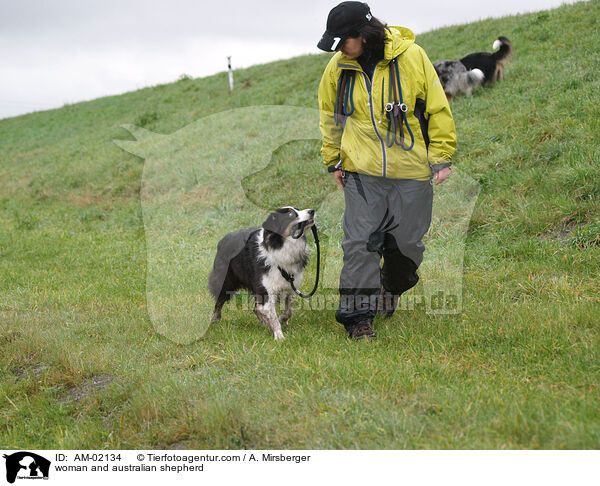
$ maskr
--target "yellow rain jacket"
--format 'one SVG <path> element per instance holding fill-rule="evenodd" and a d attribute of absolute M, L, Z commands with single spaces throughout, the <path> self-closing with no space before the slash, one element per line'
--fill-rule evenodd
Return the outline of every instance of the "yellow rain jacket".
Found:
<path fill-rule="evenodd" d="M 328 167 L 335 165 L 340 161 L 344 170 L 378 176 L 401 179 L 428 180 L 432 174 L 431 165 L 449 162 L 456 148 L 456 131 L 449 105 L 435 70 L 423 49 L 414 43 L 415 36 L 409 29 L 401 27 L 387 27 L 383 59 L 376 65 L 371 82 L 357 61 L 348 58 L 340 52 L 333 55 L 323 74 L 318 91 L 322 145 L 321 152 Z M 402 99 L 407 108 L 403 125 L 404 144 L 394 143 L 393 132 L 388 133 L 388 118 L 385 110 L 386 104 L 393 101 L 390 80 L 390 60 L 398 58 L 398 67 Z M 343 70 L 355 71 L 354 82 L 349 82 L 346 93 L 338 94 L 338 83 Z M 336 124 L 334 112 L 337 98 L 341 98 L 348 116 Z"/>

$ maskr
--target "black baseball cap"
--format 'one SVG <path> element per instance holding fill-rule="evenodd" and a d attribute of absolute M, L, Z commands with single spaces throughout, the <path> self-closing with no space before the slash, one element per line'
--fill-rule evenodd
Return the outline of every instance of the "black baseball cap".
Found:
<path fill-rule="evenodd" d="M 344 43 L 347 38 L 357 36 L 357 30 L 365 24 L 371 21 L 372 17 L 369 6 L 365 3 L 356 1 L 345 1 L 333 8 L 328 15 L 326 30 L 317 46 L 321 50 L 329 52 L 334 51 Z"/>

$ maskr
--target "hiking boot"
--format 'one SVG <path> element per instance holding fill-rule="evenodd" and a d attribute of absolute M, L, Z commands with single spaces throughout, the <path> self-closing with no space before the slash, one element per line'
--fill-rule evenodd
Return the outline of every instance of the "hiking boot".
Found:
<path fill-rule="evenodd" d="M 382 286 L 380 296 L 378 301 L 377 312 L 385 318 L 391 317 L 396 309 L 398 302 L 399 298 L 399 294 L 394 294 L 388 291 Z"/>
<path fill-rule="evenodd" d="M 359 323 L 350 329 L 349 330 L 349 338 L 356 340 L 360 340 L 364 339 L 371 340 L 375 338 L 376 336 L 371 323 L 368 321 L 364 321 Z"/>

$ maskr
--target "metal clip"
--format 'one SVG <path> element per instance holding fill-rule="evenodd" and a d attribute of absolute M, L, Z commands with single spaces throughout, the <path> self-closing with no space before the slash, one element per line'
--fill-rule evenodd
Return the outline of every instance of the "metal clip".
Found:
<path fill-rule="evenodd" d="M 391 112 L 393 110 L 394 104 L 390 102 L 387 102 L 385 106 L 385 111 L 387 112 Z"/>
<path fill-rule="evenodd" d="M 398 103 L 398 105 L 401 111 L 405 113 L 407 112 L 408 108 L 406 104 L 402 103 Z"/>

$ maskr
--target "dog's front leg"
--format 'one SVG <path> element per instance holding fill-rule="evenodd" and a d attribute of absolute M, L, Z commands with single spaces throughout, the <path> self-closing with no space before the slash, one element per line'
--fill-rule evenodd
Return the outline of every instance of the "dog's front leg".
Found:
<path fill-rule="evenodd" d="M 254 311 L 255 314 L 263 325 L 270 328 L 268 324 L 265 312 L 262 305 L 258 304 L 255 304 Z"/>
<path fill-rule="evenodd" d="M 263 304 L 257 304 L 255 308 L 255 313 L 263 323 L 271 329 L 275 340 L 279 340 L 284 339 L 280 322 L 277 316 L 276 309 L 276 301 L 274 297 L 269 295 L 268 301 Z"/>
<path fill-rule="evenodd" d="M 277 316 L 275 303 L 269 305 L 268 314 L 268 324 L 270 327 L 273 334 L 275 340 L 280 340 L 284 339 L 284 335 L 283 335 L 280 322 Z"/>
<path fill-rule="evenodd" d="M 279 318 L 280 322 L 283 326 L 287 325 L 293 313 L 294 295 L 292 294 L 287 294 L 285 298 L 285 309 L 283 313 Z"/>

